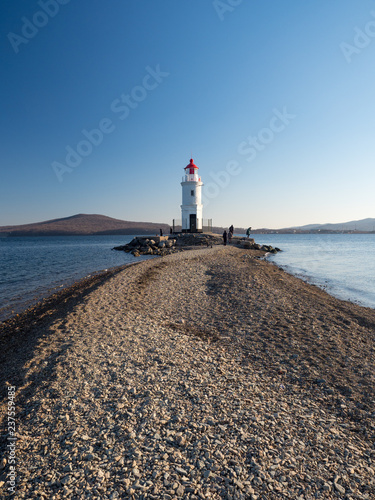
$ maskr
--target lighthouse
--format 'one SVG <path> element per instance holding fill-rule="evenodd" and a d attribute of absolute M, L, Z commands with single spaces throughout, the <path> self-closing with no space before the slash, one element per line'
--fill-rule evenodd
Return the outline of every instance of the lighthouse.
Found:
<path fill-rule="evenodd" d="M 194 233 L 203 231 L 202 207 L 203 209 L 202 200 L 202 189 L 203 183 L 202 183 L 198 173 L 198 168 L 194 163 L 193 159 L 190 159 L 190 163 L 185 168 L 185 175 L 183 176 L 181 184 L 182 188 L 182 203 L 181 208 L 182 228 L 182 232 L 187 232 Z"/>

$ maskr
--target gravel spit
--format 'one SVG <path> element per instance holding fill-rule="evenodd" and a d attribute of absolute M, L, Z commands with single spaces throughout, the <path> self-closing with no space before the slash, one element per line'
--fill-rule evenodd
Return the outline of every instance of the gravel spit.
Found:
<path fill-rule="evenodd" d="M 0 475 L 0 498 L 8 498 L 7 405 L 7 386 L 16 386 L 16 485 L 14 499 L 249 499 L 254 500 L 375 499 L 375 383 L 375 311 L 333 298 L 318 288 L 289 275 L 262 259 L 262 252 L 226 246 L 193 250 L 141 262 L 112 275 L 96 286 L 77 292 L 72 300 L 60 300 L 27 324 L 21 319 L 4 323 L 0 331 L 6 359 L 0 372 L 4 389 L 1 410 L 3 424 Z"/>

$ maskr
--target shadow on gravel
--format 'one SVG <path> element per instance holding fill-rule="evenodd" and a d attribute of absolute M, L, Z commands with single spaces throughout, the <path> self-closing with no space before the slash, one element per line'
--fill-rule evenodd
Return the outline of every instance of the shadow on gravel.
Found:
<path fill-rule="evenodd" d="M 141 291 L 145 288 L 150 285 L 153 279 L 158 273 L 160 270 L 168 266 L 169 265 L 165 262 L 161 262 L 158 264 L 156 264 L 149 269 L 141 275 L 137 283 L 138 289 L 140 291 Z"/>
<path fill-rule="evenodd" d="M 0 398 L 0 404 L 4 412 L 6 412 L 7 386 L 15 386 L 17 391 L 15 400 L 16 412 L 16 421 L 28 413 L 28 401 L 40 386 L 49 386 L 54 377 L 54 368 L 59 360 L 65 353 L 72 343 L 62 340 L 59 349 L 52 352 L 44 359 L 41 366 L 36 366 L 31 376 L 27 377 L 29 369 L 24 366 L 35 357 L 35 349 L 43 340 L 48 346 L 49 336 L 56 333 L 51 329 L 51 325 L 57 321 L 62 321 L 92 292 L 127 266 L 123 266 L 83 280 L 55 294 L 22 313 L 0 324 L 0 381 L 2 388 Z M 6 437 L 3 432 L 0 441 L 0 449 L 4 450 L 6 442 Z"/>
<path fill-rule="evenodd" d="M 211 279 L 207 282 L 206 287 L 206 294 L 209 296 L 215 296 L 219 294 L 222 289 L 222 288 L 217 281 L 217 274 L 211 270 L 208 270 L 204 273 Z"/>
<path fill-rule="evenodd" d="M 193 325 L 189 325 L 182 323 L 169 323 L 167 326 L 173 330 L 181 332 L 188 335 L 197 337 L 197 341 L 199 339 L 206 342 L 216 342 L 220 340 L 220 337 L 217 332 L 211 329 L 200 328 Z"/>

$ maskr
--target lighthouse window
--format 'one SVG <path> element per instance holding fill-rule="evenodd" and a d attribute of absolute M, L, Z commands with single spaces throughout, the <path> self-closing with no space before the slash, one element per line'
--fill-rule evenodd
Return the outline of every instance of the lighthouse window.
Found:
<path fill-rule="evenodd" d="M 191 190 L 191 196 L 194 196 L 194 190 Z"/>

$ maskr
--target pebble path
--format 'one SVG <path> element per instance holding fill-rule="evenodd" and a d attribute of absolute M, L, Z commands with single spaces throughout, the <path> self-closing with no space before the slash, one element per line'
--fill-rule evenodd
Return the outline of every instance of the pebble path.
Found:
<path fill-rule="evenodd" d="M 334 298 L 260 259 L 260 253 L 222 246 L 179 253 L 164 258 L 145 261 L 126 269 L 86 296 L 64 317 L 47 321 L 32 357 L 26 362 L 23 386 L 16 391 L 17 471 L 15 499 L 249 499 L 254 500 L 375 499 L 374 400 L 375 312 Z M 7 499 L 7 458 L 2 458 L 0 492 Z"/>

